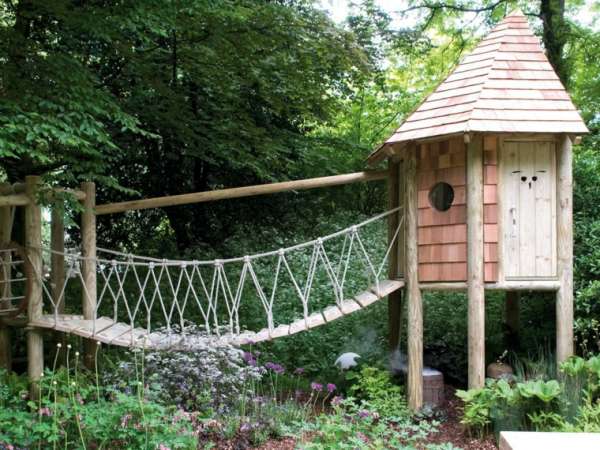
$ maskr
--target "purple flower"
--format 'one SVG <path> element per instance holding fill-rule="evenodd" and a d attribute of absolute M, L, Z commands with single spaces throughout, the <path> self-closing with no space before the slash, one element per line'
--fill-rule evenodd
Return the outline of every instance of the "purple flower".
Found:
<path fill-rule="evenodd" d="M 333 393 L 336 389 L 336 385 L 332 383 L 328 383 L 326 386 L 327 390 L 329 393 Z"/>
<path fill-rule="evenodd" d="M 257 365 L 257 361 L 253 354 L 250 352 L 244 352 L 243 357 L 244 361 L 249 365 L 253 367 L 256 367 Z"/>
<path fill-rule="evenodd" d="M 336 396 L 331 400 L 331 404 L 334 406 L 338 406 L 341 405 L 342 401 L 343 401 L 343 397 L 341 396 Z"/>
<path fill-rule="evenodd" d="M 299 376 L 303 374 L 304 374 L 305 370 L 304 368 L 300 367 L 299 367 L 295 369 L 294 372 L 295 375 L 299 375 Z"/>
<path fill-rule="evenodd" d="M 277 374 L 281 374 L 285 372 L 285 368 L 282 365 L 271 362 L 268 362 L 265 364 L 265 368 L 271 370 Z"/>
<path fill-rule="evenodd" d="M 359 418 L 363 419 L 367 418 L 371 416 L 370 412 L 366 410 L 360 410 L 358 414 Z"/>
<path fill-rule="evenodd" d="M 323 390 L 323 385 L 317 382 L 312 382 L 311 385 L 311 389 L 315 391 L 320 392 Z"/>

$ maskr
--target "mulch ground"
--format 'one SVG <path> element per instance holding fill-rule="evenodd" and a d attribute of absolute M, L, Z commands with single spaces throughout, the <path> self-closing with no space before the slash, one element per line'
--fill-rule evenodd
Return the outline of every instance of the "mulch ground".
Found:
<path fill-rule="evenodd" d="M 455 396 L 455 388 L 446 385 L 445 395 L 446 401 L 440 406 L 439 410 L 443 419 L 438 427 L 438 433 L 430 435 L 427 441 L 429 443 L 450 443 L 459 448 L 466 450 L 498 450 L 494 436 L 488 436 L 483 439 L 471 437 L 460 422 L 460 418 L 462 405 L 462 401 Z"/>
<path fill-rule="evenodd" d="M 480 439 L 470 436 L 460 422 L 460 417 L 462 402 L 455 395 L 455 388 L 446 385 L 445 397 L 446 401 L 436 410 L 439 417 L 440 424 L 438 427 L 438 432 L 430 435 L 422 448 L 426 449 L 428 444 L 434 444 L 451 443 L 456 447 L 465 450 L 498 450 L 494 436 L 488 436 L 484 439 Z M 258 447 L 250 447 L 246 439 L 221 440 L 213 441 L 214 449 L 225 450 L 291 450 L 295 449 L 297 440 L 291 437 L 278 440 L 270 440 Z"/>

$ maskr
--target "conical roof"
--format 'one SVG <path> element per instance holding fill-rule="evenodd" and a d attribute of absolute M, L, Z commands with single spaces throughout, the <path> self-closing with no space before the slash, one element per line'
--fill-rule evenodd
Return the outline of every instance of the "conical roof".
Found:
<path fill-rule="evenodd" d="M 383 145 L 467 132 L 525 133 L 565 133 L 580 134 L 589 132 L 546 56 L 540 41 L 533 33 L 523 13 L 517 9 L 508 16 L 487 35 L 471 53 L 464 57 L 455 69 L 419 107 L 403 121 L 398 129 Z"/>

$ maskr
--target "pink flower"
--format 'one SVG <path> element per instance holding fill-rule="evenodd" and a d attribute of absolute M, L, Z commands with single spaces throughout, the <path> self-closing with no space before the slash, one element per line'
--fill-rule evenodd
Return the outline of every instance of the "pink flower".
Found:
<path fill-rule="evenodd" d="M 48 417 L 52 416 L 52 414 L 51 410 L 47 407 L 42 407 L 44 408 L 40 408 L 39 413 L 42 416 L 48 416 Z"/>
<path fill-rule="evenodd" d="M 336 385 L 332 383 L 328 383 L 326 387 L 328 392 L 331 393 L 333 393 L 336 389 Z"/>
<path fill-rule="evenodd" d="M 311 389 L 315 391 L 320 392 L 323 390 L 323 385 L 317 382 L 312 382 L 311 385 Z"/>
<path fill-rule="evenodd" d="M 335 396 L 331 401 L 331 403 L 333 406 L 337 406 L 341 405 L 342 401 L 343 401 L 343 397 L 339 396 Z"/>
<path fill-rule="evenodd" d="M 159 444 L 158 450 L 171 450 L 170 447 L 167 446 L 161 443 L 162 444 Z"/>
<path fill-rule="evenodd" d="M 125 414 L 121 419 L 121 426 L 122 428 L 126 428 L 127 427 L 129 422 L 132 418 L 132 415 L 130 414 Z"/>

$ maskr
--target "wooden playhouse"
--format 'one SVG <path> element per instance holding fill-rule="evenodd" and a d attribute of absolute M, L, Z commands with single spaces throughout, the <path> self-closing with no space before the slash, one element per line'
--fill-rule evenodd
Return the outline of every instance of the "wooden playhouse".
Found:
<path fill-rule="evenodd" d="M 370 157 L 371 164 L 387 158 L 390 168 L 391 204 L 405 206 L 405 223 L 395 275 L 405 279 L 408 311 L 409 402 L 418 409 L 422 401 L 422 290 L 467 290 L 469 304 L 468 321 L 469 387 L 483 386 L 485 374 L 485 347 L 484 297 L 486 289 L 507 291 L 507 320 L 515 322 L 518 311 L 518 291 L 555 291 L 557 320 L 556 357 L 560 362 L 573 353 L 573 300 L 572 283 L 573 257 L 572 188 L 572 142 L 587 129 L 547 58 L 538 38 L 532 32 L 524 15 L 518 10 L 505 18 L 481 42 Z M 400 298 L 394 295 L 390 302 L 390 325 L 399 317 Z"/>

